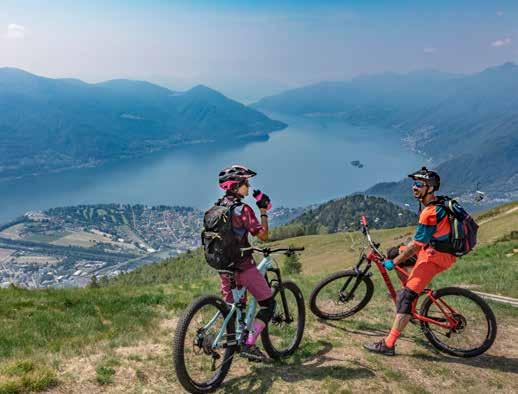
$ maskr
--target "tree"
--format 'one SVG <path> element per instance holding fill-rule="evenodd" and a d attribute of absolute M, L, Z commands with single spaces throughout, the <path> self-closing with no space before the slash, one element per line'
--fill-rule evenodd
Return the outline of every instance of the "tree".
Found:
<path fill-rule="evenodd" d="M 96 275 L 93 275 L 91 279 L 91 281 L 88 286 L 90 288 L 99 288 L 100 286 L 98 281 Z"/>
<path fill-rule="evenodd" d="M 320 224 L 317 228 L 317 234 L 321 235 L 328 234 L 329 234 L 329 228 L 327 226 Z"/>
<path fill-rule="evenodd" d="M 285 257 L 283 267 L 286 274 L 297 274 L 301 273 L 302 265 L 299 259 L 297 254 L 293 253 Z"/>

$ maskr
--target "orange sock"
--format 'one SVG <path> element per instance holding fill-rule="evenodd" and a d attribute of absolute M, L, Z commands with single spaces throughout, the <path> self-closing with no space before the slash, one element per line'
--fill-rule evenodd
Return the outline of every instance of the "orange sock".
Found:
<path fill-rule="evenodd" d="M 388 336 L 385 340 L 385 342 L 386 346 L 390 348 L 394 347 L 395 344 L 401 333 L 399 330 L 395 329 L 391 329 L 391 330 Z"/>

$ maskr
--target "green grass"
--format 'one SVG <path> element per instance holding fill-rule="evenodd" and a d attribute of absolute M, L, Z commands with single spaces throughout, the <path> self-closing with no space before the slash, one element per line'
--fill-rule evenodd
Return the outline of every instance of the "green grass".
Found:
<path fill-rule="evenodd" d="M 110 280 L 109 284 L 126 285 L 124 286 L 165 284 L 176 283 L 174 284 L 200 282 L 207 278 L 214 278 L 216 275 L 215 271 L 206 264 L 201 248 L 186 253 L 176 257 L 167 259 L 160 263 L 144 266 L 137 269 L 129 273 L 120 275 Z"/>
<path fill-rule="evenodd" d="M 64 237 L 70 234 L 70 232 L 64 231 L 62 232 L 58 232 L 51 234 L 33 234 L 29 237 L 26 239 L 29 241 L 45 243 L 51 243 Z"/>
<path fill-rule="evenodd" d="M 205 289 L 197 284 L 179 285 L 174 291 L 161 285 L 132 287 L 111 286 L 102 288 L 29 290 L 13 288 L 0 290 L 0 321 L 2 328 L 0 332 L 0 360 L 10 357 L 35 354 L 41 351 L 60 352 L 83 348 L 97 342 L 104 341 L 116 343 L 130 341 L 143 335 L 153 328 L 160 316 L 161 310 L 175 310 L 183 308 L 191 301 L 193 295 Z"/>
<path fill-rule="evenodd" d="M 518 241 L 509 241 L 481 247 L 477 249 L 468 256 L 458 259 L 454 266 L 450 269 L 438 275 L 433 283 L 437 287 L 441 287 L 455 285 L 473 286 L 473 290 L 478 290 L 484 292 L 505 295 L 518 298 L 518 254 L 512 251 L 518 249 Z"/>

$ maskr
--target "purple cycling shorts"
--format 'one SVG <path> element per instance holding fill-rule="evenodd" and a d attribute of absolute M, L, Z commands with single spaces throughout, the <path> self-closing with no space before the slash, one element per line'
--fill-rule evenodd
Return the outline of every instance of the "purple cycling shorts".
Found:
<path fill-rule="evenodd" d="M 271 297 L 272 295 L 271 289 L 265 279 L 254 265 L 241 272 L 236 272 L 236 283 L 239 288 L 246 287 L 247 289 L 257 301 L 262 301 Z M 221 290 L 224 300 L 229 303 L 234 302 L 231 289 L 231 281 L 225 274 L 220 275 L 221 283 Z M 246 302 L 246 294 L 244 300 Z"/>

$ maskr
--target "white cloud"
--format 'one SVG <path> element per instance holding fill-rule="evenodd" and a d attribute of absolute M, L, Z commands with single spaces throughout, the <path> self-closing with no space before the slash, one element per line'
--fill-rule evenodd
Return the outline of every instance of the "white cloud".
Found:
<path fill-rule="evenodd" d="M 505 46 L 510 45 L 512 41 L 510 37 L 508 37 L 494 41 L 491 45 L 494 47 L 501 47 Z"/>
<path fill-rule="evenodd" d="M 496 15 L 500 17 L 504 15 L 504 12 L 502 11 L 498 11 L 497 10 Z"/>
<path fill-rule="evenodd" d="M 429 54 L 437 52 L 437 48 L 431 47 L 425 47 L 423 50 L 423 52 Z"/>
<path fill-rule="evenodd" d="M 25 27 L 17 24 L 12 23 L 14 24 L 9 24 L 7 28 L 7 38 L 14 39 L 22 39 L 26 36 L 26 31 Z"/>

